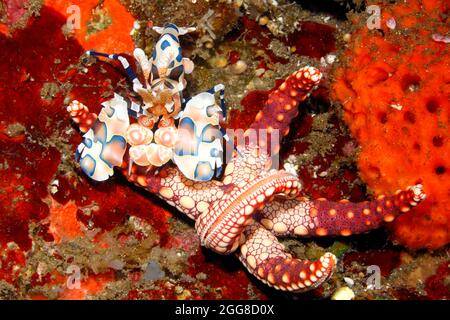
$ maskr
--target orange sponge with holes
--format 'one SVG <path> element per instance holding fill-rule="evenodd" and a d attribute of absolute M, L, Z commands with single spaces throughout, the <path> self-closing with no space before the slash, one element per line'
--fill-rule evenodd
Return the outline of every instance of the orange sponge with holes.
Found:
<path fill-rule="evenodd" d="M 448 0 L 414 0 L 403 3 L 381 6 L 381 30 L 371 30 L 366 26 L 365 17 L 356 17 L 353 22 L 361 26 L 352 34 L 350 45 L 342 56 L 342 64 L 335 69 L 335 80 L 332 86 L 332 97 L 343 105 L 345 120 L 361 146 L 359 165 L 361 177 L 375 193 L 389 193 L 419 182 L 423 183 L 427 198 L 422 204 L 400 217 L 393 225 L 393 236 L 395 240 L 412 248 L 437 248 L 450 242 L 450 76 L 450 45 L 441 40 L 448 34 Z"/>

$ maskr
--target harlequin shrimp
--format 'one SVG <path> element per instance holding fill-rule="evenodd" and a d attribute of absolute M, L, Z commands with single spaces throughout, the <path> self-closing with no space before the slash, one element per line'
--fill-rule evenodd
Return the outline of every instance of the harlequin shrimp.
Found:
<path fill-rule="evenodd" d="M 193 68 L 192 60 L 182 57 L 178 36 L 194 30 L 196 28 L 180 28 L 171 23 L 162 28 L 158 27 L 152 28 L 161 35 L 154 48 L 152 58 L 148 60 L 143 50 L 138 48 L 134 50 L 134 56 L 140 65 L 144 74 L 145 88 L 139 80 L 126 58 L 116 54 L 107 54 L 88 50 L 87 55 L 109 58 L 120 61 L 133 85 L 133 91 L 139 94 L 144 103 L 140 104 L 115 94 L 114 98 L 104 103 L 108 108 L 101 111 L 98 120 L 93 117 L 94 125 L 85 135 L 86 139 L 79 145 L 80 161 L 83 171 L 94 180 L 103 181 L 113 174 L 113 166 L 121 166 L 128 142 L 129 168 L 134 164 L 144 167 L 160 167 L 172 159 L 189 180 L 207 181 L 221 174 L 223 152 L 222 139 L 230 140 L 218 123 L 226 117 L 224 97 L 224 86 L 220 84 L 191 98 L 181 100 L 181 91 L 187 86 L 183 74 L 192 72 Z M 120 140 L 115 161 L 105 161 L 103 151 L 109 151 L 110 135 L 95 136 L 111 130 L 116 142 Z M 77 113 L 86 115 L 87 107 L 74 100 L 68 108 L 75 120 Z M 217 106 L 214 95 L 220 91 L 221 106 Z M 130 124 L 129 116 L 138 120 Z M 176 127 L 175 121 L 179 122 L 179 128 Z M 156 131 L 151 130 L 158 124 Z M 96 127 L 100 127 L 104 130 L 100 131 Z M 116 108 L 121 113 L 115 113 Z M 184 111 L 180 110 L 185 105 Z M 91 141 L 96 143 L 94 147 Z"/>
<path fill-rule="evenodd" d="M 220 128 L 219 124 L 221 120 L 219 112 L 221 112 L 222 122 L 226 117 L 226 110 L 224 98 L 224 85 L 220 84 L 191 98 L 185 100 L 185 106 L 181 114 L 178 127 L 178 141 L 175 147 L 174 161 L 182 173 L 189 179 L 199 181 L 209 181 L 215 176 L 221 175 L 223 160 L 222 138 L 229 140 L 223 129 Z M 220 108 L 216 103 L 214 94 L 220 91 Z"/>
<path fill-rule="evenodd" d="M 126 139 L 131 146 L 129 150 L 130 157 L 138 166 L 160 166 L 172 159 L 184 175 L 189 179 L 199 181 L 210 181 L 214 176 L 218 177 L 222 173 L 223 155 L 222 139 L 230 142 L 229 138 L 224 129 L 220 127 L 220 123 L 226 119 L 226 110 L 224 96 L 224 85 L 220 84 L 208 90 L 189 98 L 183 99 L 183 109 L 180 113 L 178 127 L 170 126 L 158 128 L 153 136 L 152 131 L 135 123 L 130 125 L 127 131 Z M 220 107 L 216 102 L 215 96 L 216 92 L 220 92 Z M 151 143 L 154 136 L 155 143 Z"/>
<path fill-rule="evenodd" d="M 124 137 L 129 124 L 127 102 L 120 96 L 115 94 L 113 99 L 107 101 L 102 103 L 103 107 L 97 118 L 91 113 L 87 113 L 87 107 L 76 100 L 72 102 L 67 109 L 75 121 L 79 123 L 87 122 L 93 124 L 91 128 L 80 126 L 80 130 L 84 133 L 83 137 L 83 141 L 78 147 L 76 153 L 76 159 L 79 160 L 81 168 L 85 174 L 94 180 L 101 181 L 107 180 L 114 173 L 113 168 L 122 165 L 123 158 L 127 147 L 127 143 Z"/>
<path fill-rule="evenodd" d="M 153 27 L 153 29 L 161 35 L 154 48 L 152 57 L 149 61 L 150 68 L 150 75 L 151 91 L 156 99 L 150 98 L 154 105 L 158 106 L 158 101 L 165 106 L 166 111 L 171 114 L 177 115 L 181 108 L 180 99 L 180 95 L 187 85 L 183 75 L 192 73 L 194 66 L 193 62 L 189 59 L 182 56 L 182 52 L 179 40 L 179 36 L 197 30 L 193 27 L 187 28 L 180 28 L 173 24 L 168 24 L 163 27 Z M 135 53 L 136 60 L 140 61 L 141 65 L 145 65 L 145 53 L 139 48 Z M 170 102 L 166 100 L 168 96 L 173 97 Z"/>
<path fill-rule="evenodd" d="M 146 111 L 147 121 L 147 126 L 151 129 L 161 116 L 160 126 L 166 126 L 173 122 L 169 118 L 176 118 L 181 108 L 181 93 L 186 86 L 185 73 L 189 74 L 193 71 L 194 65 L 190 59 L 182 56 L 182 50 L 179 41 L 179 35 L 183 35 L 189 32 L 195 31 L 194 27 L 186 28 L 178 27 L 173 24 L 168 24 L 164 27 L 153 27 L 153 29 L 161 35 L 156 43 L 152 56 L 149 60 L 144 51 L 140 48 L 136 48 L 133 53 L 142 70 L 145 82 L 145 88 L 132 69 L 129 63 L 125 57 L 115 54 L 109 54 L 92 51 L 85 52 L 90 56 L 103 57 L 120 61 L 133 85 L 133 91 L 137 93 L 143 100 L 143 106 Z"/>

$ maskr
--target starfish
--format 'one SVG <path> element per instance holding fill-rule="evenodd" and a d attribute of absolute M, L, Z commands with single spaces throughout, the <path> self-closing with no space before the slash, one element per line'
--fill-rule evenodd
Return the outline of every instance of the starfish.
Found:
<path fill-rule="evenodd" d="M 220 254 L 235 254 L 251 274 L 271 287 L 285 291 L 300 292 L 315 289 L 329 279 L 337 263 L 336 257 L 331 253 L 326 253 L 316 261 L 303 260 L 293 257 L 278 240 L 277 237 L 306 237 L 345 236 L 367 232 L 393 220 L 399 215 L 420 203 L 426 197 L 421 185 L 411 186 L 392 195 L 379 196 L 376 200 L 354 203 L 345 200 L 334 202 L 323 199 L 309 200 L 300 196 L 301 182 L 295 173 L 273 169 L 269 150 L 279 151 L 279 143 L 260 139 L 257 144 L 249 142 L 243 146 L 239 146 L 225 169 L 222 180 L 199 182 L 186 179 L 176 167 L 167 165 L 157 172 L 133 165 L 130 172 L 126 162 L 121 168 L 128 180 L 161 198 L 195 221 L 195 227 L 202 245 Z M 269 133 L 278 130 L 284 136 L 288 135 L 290 122 L 298 113 L 297 107 L 318 84 L 322 76 L 316 68 L 304 67 L 290 75 L 278 89 L 274 90 L 246 133 L 247 137 L 261 129 Z M 77 104 L 75 109 L 69 106 L 68 110 L 83 132 L 88 130 L 96 116 L 88 111 L 87 107 Z"/>

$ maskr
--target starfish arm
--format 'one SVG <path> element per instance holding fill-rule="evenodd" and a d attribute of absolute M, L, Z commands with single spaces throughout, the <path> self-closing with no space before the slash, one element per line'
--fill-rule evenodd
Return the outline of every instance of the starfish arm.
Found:
<path fill-rule="evenodd" d="M 219 181 L 197 182 L 188 179 L 175 167 L 168 165 L 162 170 L 158 172 L 153 171 L 146 168 L 133 165 L 129 175 L 125 164 L 123 167 L 123 173 L 129 181 L 139 186 L 156 195 L 170 205 L 175 207 L 192 219 L 196 220 L 200 214 L 207 211 L 211 203 L 212 203 L 224 196 L 223 184 Z"/>
<path fill-rule="evenodd" d="M 268 172 L 272 165 L 272 161 L 266 152 L 258 146 L 253 144 L 243 146 L 239 146 L 236 148 L 240 151 L 234 153 L 234 157 L 229 162 L 226 166 L 224 173 L 223 181 L 224 185 L 237 185 L 244 181 L 251 181 L 255 179 L 259 176 Z"/>
<path fill-rule="evenodd" d="M 128 165 L 124 163 L 122 167 L 123 172 L 129 181 L 157 195 L 168 203 L 195 220 L 197 230 L 204 245 L 222 254 L 228 254 L 236 249 L 237 241 L 244 226 L 252 222 L 252 213 L 260 208 L 276 194 L 284 194 L 290 196 L 295 196 L 300 186 L 298 178 L 284 171 L 266 171 L 266 162 L 268 158 L 264 152 L 259 152 L 259 147 L 248 147 L 240 151 L 242 156 L 235 156 L 226 167 L 223 181 L 196 182 L 185 178 L 177 168 L 169 166 L 159 172 L 152 171 L 146 168 L 133 165 L 131 170 L 127 169 Z"/>
<path fill-rule="evenodd" d="M 331 276 L 337 261 L 335 256 L 328 252 L 316 261 L 302 260 L 295 258 L 285 251 L 285 247 L 277 239 L 273 234 L 258 223 L 246 227 L 241 237 L 241 246 L 237 254 L 240 260 L 250 273 L 268 285 L 284 291 L 293 291 L 298 292 L 310 290 L 318 287 Z"/>
<path fill-rule="evenodd" d="M 284 171 L 273 170 L 252 180 L 245 180 L 227 190 L 226 194 L 217 201 L 213 203 L 209 209 L 201 214 L 196 221 L 196 229 L 202 243 L 205 246 L 220 254 L 228 254 L 236 250 L 239 244 L 239 238 L 245 226 L 253 222 L 253 213 L 260 209 L 276 195 L 281 194 L 289 196 L 294 196 L 298 193 L 300 185 L 297 177 Z"/>
<path fill-rule="evenodd" d="M 281 84 L 279 88 L 271 92 L 262 110 L 257 115 L 253 123 L 250 127 L 251 130 L 247 130 L 246 134 L 249 135 L 256 130 L 266 130 L 268 134 L 272 134 L 275 129 L 279 131 L 281 137 L 288 135 L 290 122 L 298 115 L 298 110 L 297 105 L 306 99 L 314 87 L 319 84 L 322 75 L 318 69 L 308 66 L 300 69 L 291 75 Z M 259 146 L 266 147 L 269 154 L 273 151 L 275 155 L 279 150 L 279 141 L 275 142 L 276 144 L 271 146 L 268 137 L 261 137 L 262 132 L 257 132 L 260 141 Z M 263 140 L 268 141 L 267 146 L 260 142 Z"/>
<path fill-rule="evenodd" d="M 94 113 L 90 113 L 88 107 L 76 100 L 73 100 L 67 107 L 67 111 L 68 111 L 73 121 L 77 124 L 79 128 L 82 133 L 86 133 L 91 127 L 94 123 L 98 116 Z"/>
<path fill-rule="evenodd" d="M 387 196 L 379 196 L 376 200 L 357 203 L 352 203 L 347 201 L 335 202 L 320 199 L 312 201 L 299 199 L 301 200 L 274 201 L 267 205 L 260 213 L 260 222 L 269 230 L 278 236 L 333 236 L 337 235 L 346 236 L 353 234 L 361 234 L 377 228 L 383 223 L 392 221 L 399 215 L 408 211 L 426 198 L 421 185 L 415 185 L 403 191 L 397 191 L 395 195 Z"/>

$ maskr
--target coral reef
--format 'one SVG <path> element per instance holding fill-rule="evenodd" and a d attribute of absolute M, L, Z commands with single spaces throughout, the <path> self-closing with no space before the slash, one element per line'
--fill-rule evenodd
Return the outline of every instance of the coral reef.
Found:
<path fill-rule="evenodd" d="M 436 41 L 436 34 L 444 35 L 448 33 L 448 1 L 423 1 L 415 0 L 391 5 L 381 4 L 381 20 L 379 29 L 369 30 L 364 16 L 353 16 L 353 22 L 359 27 L 351 36 L 351 41 L 342 55 L 342 64 L 336 68 L 332 91 L 333 97 L 343 104 L 344 118 L 361 147 L 358 163 L 361 177 L 375 193 L 391 192 L 402 185 L 421 182 L 429 196 L 423 205 L 400 217 L 393 226 L 393 237 L 399 242 L 412 248 L 438 248 L 450 242 L 450 144 L 450 102 L 449 70 L 450 58 L 448 43 Z"/>

